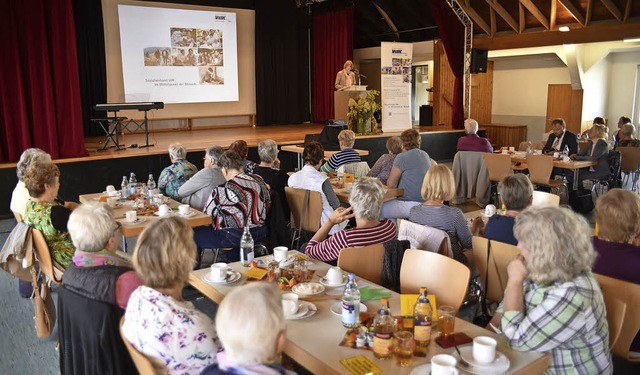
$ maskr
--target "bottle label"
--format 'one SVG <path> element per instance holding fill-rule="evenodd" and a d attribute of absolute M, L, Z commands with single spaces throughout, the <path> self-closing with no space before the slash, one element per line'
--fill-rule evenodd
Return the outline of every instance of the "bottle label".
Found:
<path fill-rule="evenodd" d="M 345 325 L 355 325 L 356 321 L 355 316 L 355 306 L 356 305 L 343 302 L 342 303 L 342 323 Z"/>
<path fill-rule="evenodd" d="M 251 263 L 254 259 L 254 253 L 253 248 L 249 248 L 248 251 L 247 258 L 247 262 Z"/>
<path fill-rule="evenodd" d="M 375 333 L 373 340 L 373 351 L 379 355 L 385 356 L 392 353 L 393 345 L 391 337 L 392 337 L 390 333 Z"/>
<path fill-rule="evenodd" d="M 430 341 L 431 335 L 431 326 L 430 322 L 426 322 L 421 320 L 415 320 L 414 323 L 414 339 L 417 341 Z"/>

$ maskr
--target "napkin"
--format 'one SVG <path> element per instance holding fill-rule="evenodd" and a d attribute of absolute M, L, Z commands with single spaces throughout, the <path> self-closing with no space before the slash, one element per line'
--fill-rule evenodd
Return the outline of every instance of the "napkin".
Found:
<path fill-rule="evenodd" d="M 390 293 L 388 290 L 381 288 L 376 288 L 369 286 L 365 286 L 360 288 L 359 287 L 360 292 L 360 296 L 361 300 L 378 300 L 385 297 L 390 297 Z"/>
<path fill-rule="evenodd" d="M 255 268 L 251 268 L 244 273 L 244 275 L 248 278 L 252 278 L 260 280 L 261 279 L 267 274 L 267 271 L 268 270 L 256 267 Z"/>

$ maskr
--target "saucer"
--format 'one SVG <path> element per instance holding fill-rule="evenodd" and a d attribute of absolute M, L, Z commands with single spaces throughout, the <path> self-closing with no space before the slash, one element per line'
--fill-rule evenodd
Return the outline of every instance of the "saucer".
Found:
<path fill-rule="evenodd" d="M 191 211 L 185 215 L 178 213 L 177 216 L 185 218 L 191 217 L 196 215 L 196 212 L 193 212 Z"/>
<path fill-rule="evenodd" d="M 294 320 L 299 319 L 305 315 L 309 312 L 309 306 L 305 304 L 299 303 L 297 312 L 295 314 L 289 315 L 284 315 L 285 319 L 290 320 Z"/>
<path fill-rule="evenodd" d="M 334 314 L 340 316 L 342 316 L 342 301 L 334 303 L 329 310 Z M 367 306 L 362 303 L 360 303 L 360 312 L 367 312 Z"/>
<path fill-rule="evenodd" d="M 219 285 L 224 284 L 229 284 L 233 283 L 237 281 L 241 278 L 241 274 L 239 272 L 233 271 L 228 271 L 226 279 L 221 281 L 215 281 L 210 278 L 210 273 L 208 273 L 203 276 L 203 280 L 208 283 L 213 284 Z"/>
<path fill-rule="evenodd" d="M 160 211 L 158 211 L 154 212 L 155 217 L 156 216 L 165 217 L 171 216 L 174 214 L 172 213 L 174 212 L 170 211 L 164 215 L 162 215 L 158 212 Z"/>
<path fill-rule="evenodd" d="M 319 280 L 322 285 L 326 287 L 332 288 L 339 287 L 346 285 L 347 281 L 347 278 L 344 274 L 342 280 L 342 282 L 337 284 L 330 283 L 325 277 L 324 279 L 324 277 Z"/>
<path fill-rule="evenodd" d="M 310 302 L 304 301 L 299 301 L 299 310 L 305 308 L 307 309 L 307 311 L 304 315 L 300 316 L 295 315 L 290 317 L 286 317 L 287 320 L 298 320 L 307 318 L 312 316 L 317 312 L 317 308 L 316 305 Z"/>
<path fill-rule="evenodd" d="M 126 218 L 122 219 L 120 222 L 124 225 L 133 225 L 141 223 L 145 221 L 146 221 L 146 217 L 139 217 L 133 222 L 127 221 Z"/>
<path fill-rule="evenodd" d="M 484 364 L 476 362 L 473 357 L 473 348 L 470 344 L 469 346 L 458 347 L 460 354 L 454 352 L 452 355 L 457 359 L 461 357 L 471 366 L 464 371 L 474 374 L 500 374 L 508 370 L 510 366 L 510 362 L 507 356 L 496 350 L 496 357 L 494 361 L 490 363 Z"/>
<path fill-rule="evenodd" d="M 319 295 L 325 291 L 325 287 L 320 284 L 313 282 L 309 282 L 305 283 L 295 284 L 291 289 L 291 291 L 303 297 L 307 297 Z"/>
<path fill-rule="evenodd" d="M 430 375 L 431 373 L 431 366 L 430 362 L 425 364 L 421 365 L 414 368 L 409 374 L 410 375 Z"/>

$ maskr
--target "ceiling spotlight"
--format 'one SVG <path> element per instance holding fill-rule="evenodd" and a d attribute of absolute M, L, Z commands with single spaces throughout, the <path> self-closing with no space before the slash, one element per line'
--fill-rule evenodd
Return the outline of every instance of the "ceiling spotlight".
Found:
<path fill-rule="evenodd" d="M 567 26 L 562 26 L 557 29 L 561 32 L 566 32 L 570 31 L 570 28 Z"/>

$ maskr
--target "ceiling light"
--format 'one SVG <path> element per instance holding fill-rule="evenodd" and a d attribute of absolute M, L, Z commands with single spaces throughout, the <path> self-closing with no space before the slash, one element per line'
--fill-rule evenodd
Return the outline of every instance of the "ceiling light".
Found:
<path fill-rule="evenodd" d="M 636 43 L 640 42 L 640 37 L 636 37 L 632 38 L 625 38 L 624 37 L 623 42 L 632 43 Z"/>
<path fill-rule="evenodd" d="M 570 31 L 570 28 L 567 26 L 562 26 L 557 29 L 561 32 L 566 32 Z"/>

